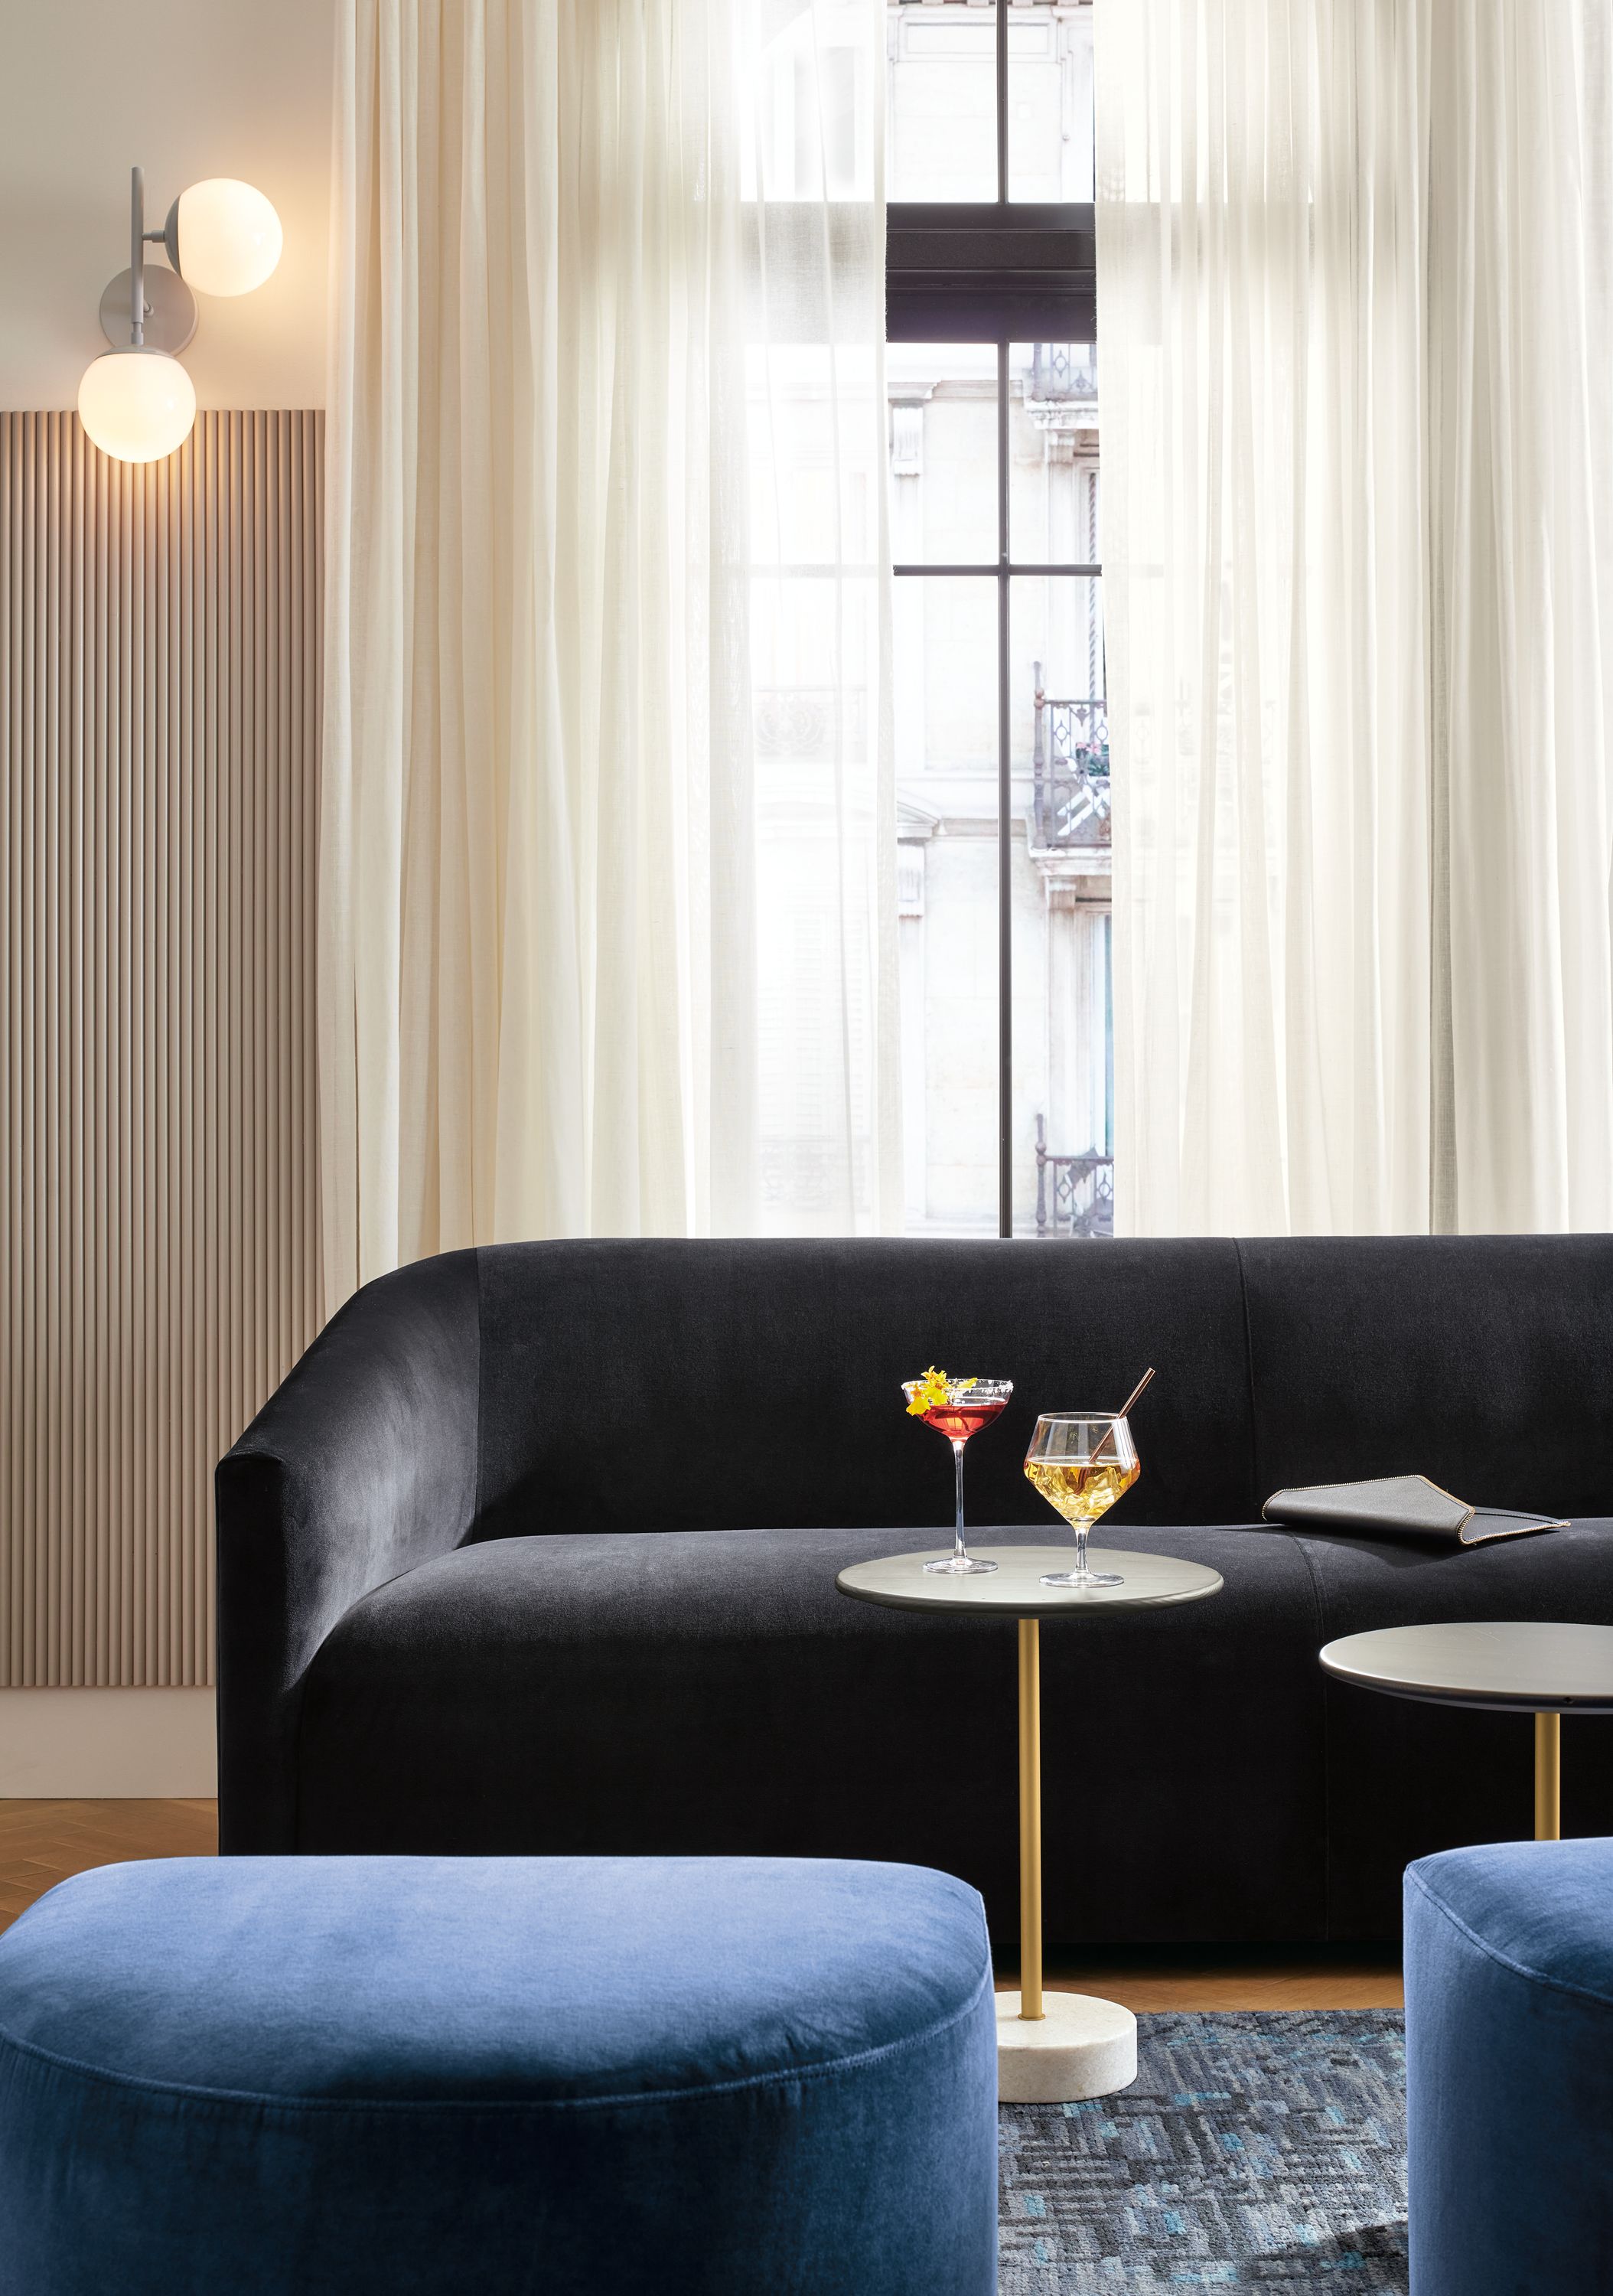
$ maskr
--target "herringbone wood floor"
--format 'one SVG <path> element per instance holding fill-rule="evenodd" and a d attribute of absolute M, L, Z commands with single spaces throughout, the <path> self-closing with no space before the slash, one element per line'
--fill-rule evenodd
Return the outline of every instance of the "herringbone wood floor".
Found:
<path fill-rule="evenodd" d="M 1095 1949 L 1090 1958 L 1050 1957 L 1049 1981 L 1102 1993 L 1137 2010 L 1328 2009 L 1401 2005 L 1399 1967 L 1386 1953 L 1306 1948 L 1254 1948 L 1243 1952 L 1223 1948 Z M 133 1858 L 217 1854 L 217 1805 L 211 1800 L 0 1800 L 0 1929 L 55 1882 L 86 1867 Z M 999 1981 L 1013 1983 L 1012 1966 L 1005 1966 Z"/>
<path fill-rule="evenodd" d="M 0 1800 L 0 1928 L 4 1928 L 42 1893 L 70 1874 L 101 1865 L 153 1857 L 216 1855 L 217 1845 L 217 1803 L 211 1800 Z"/>

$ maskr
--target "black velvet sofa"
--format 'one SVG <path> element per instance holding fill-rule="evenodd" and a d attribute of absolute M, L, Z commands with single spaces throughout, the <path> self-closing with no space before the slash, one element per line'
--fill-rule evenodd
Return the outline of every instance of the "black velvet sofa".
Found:
<path fill-rule="evenodd" d="M 899 1858 L 948 1868 L 982 1888 L 998 1934 L 1015 1929 L 1015 1636 L 1006 1621 L 941 1621 L 847 1601 L 833 1582 L 847 1561 L 946 1542 L 952 1464 L 946 1443 L 905 1413 L 897 1382 L 929 1364 L 1016 1381 L 1011 1409 L 970 1447 L 969 1508 L 978 1540 L 1061 1537 L 1019 1466 L 1036 1410 L 1117 1405 L 1147 1362 L 1160 1374 L 1134 1421 L 1143 1472 L 1101 1538 L 1210 1562 L 1227 1582 L 1214 1601 L 1044 1631 L 1047 1936 L 1054 1941 L 1361 1939 L 1395 1933 L 1403 1866 L 1426 1851 L 1529 1830 L 1531 1732 L 1515 1718 L 1404 1703 L 1328 1681 L 1315 1661 L 1322 1643 L 1361 1628 L 1453 1617 L 1613 1620 L 1613 1237 L 1074 1242 L 558 1242 L 459 1251 L 372 1283 L 335 1317 L 217 1471 L 221 1838 L 225 1852 L 749 1852 Z M 1572 1529 L 1463 1551 L 1262 1528 L 1260 1503 L 1281 1485 L 1421 1470 L 1470 1499 L 1568 1514 Z M 1564 1831 L 1613 1833 L 1613 1722 L 1569 1718 L 1564 1729 Z"/>

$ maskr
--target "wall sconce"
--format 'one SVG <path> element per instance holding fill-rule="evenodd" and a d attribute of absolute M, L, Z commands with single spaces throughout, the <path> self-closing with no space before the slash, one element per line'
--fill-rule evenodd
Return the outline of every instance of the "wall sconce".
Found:
<path fill-rule="evenodd" d="M 271 202 L 251 186 L 228 178 L 207 179 L 190 187 L 173 203 L 162 231 L 144 230 L 143 170 L 135 166 L 131 180 L 131 265 L 107 286 L 99 306 L 102 329 L 112 348 L 94 360 L 80 381 L 78 412 L 94 444 L 116 459 L 139 463 L 160 459 L 174 452 L 190 432 L 197 411 L 193 384 L 176 357 L 196 332 L 197 315 L 193 289 L 219 297 L 245 293 L 263 283 L 276 266 L 282 247 L 282 227 Z M 164 245 L 171 268 L 146 267 L 143 247 L 150 242 Z"/>

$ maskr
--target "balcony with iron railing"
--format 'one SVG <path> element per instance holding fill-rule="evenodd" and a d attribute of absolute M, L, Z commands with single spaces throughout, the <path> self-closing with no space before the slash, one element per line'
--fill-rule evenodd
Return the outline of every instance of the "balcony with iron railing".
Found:
<path fill-rule="evenodd" d="M 1033 355 L 1026 390 L 1031 399 L 1048 404 L 1097 400 L 1098 384 L 1095 346 L 1040 343 L 1033 344 Z"/>
<path fill-rule="evenodd" d="M 1036 1234 L 1038 1237 L 1101 1238 L 1112 1236 L 1114 1219 L 1114 1165 L 1112 1154 L 1095 1151 L 1077 1154 L 1054 1154 L 1046 1148 L 1045 1120 L 1040 1114 L 1036 1119 Z"/>
<path fill-rule="evenodd" d="M 1043 687 L 1041 662 L 1032 664 L 1035 676 L 1032 815 L 1032 850 L 1054 854 L 1083 848 L 1108 849 L 1110 842 L 1110 781 L 1109 734 L 1106 702 L 1099 697 L 1060 699 L 1047 695 Z"/>

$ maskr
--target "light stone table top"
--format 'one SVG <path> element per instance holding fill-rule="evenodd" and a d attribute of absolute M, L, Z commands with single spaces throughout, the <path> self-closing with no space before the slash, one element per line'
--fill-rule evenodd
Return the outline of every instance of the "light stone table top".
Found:
<path fill-rule="evenodd" d="M 1329 1643 L 1320 1652 L 1321 1664 L 1337 1677 L 1398 1696 L 1430 1702 L 1497 1710 L 1613 1712 L 1613 1628 L 1594 1625 L 1504 1621 L 1444 1623 L 1380 1629 L 1355 1634 Z"/>
<path fill-rule="evenodd" d="M 1220 1574 L 1204 1565 L 1166 1555 L 1091 1547 L 1087 1560 L 1093 1571 L 1119 1571 L 1124 1584 L 1087 1589 L 1050 1587 L 1040 1584 L 1041 1573 L 1070 1570 L 1075 1552 L 1073 1542 L 1057 1546 L 970 1547 L 970 1554 L 999 1563 L 993 1574 L 926 1574 L 921 1565 L 952 1552 L 950 1547 L 897 1555 L 851 1566 L 838 1574 L 838 1589 L 854 1598 L 902 1609 L 1046 1618 L 1188 1603 L 1218 1593 L 1224 1583 Z"/>

